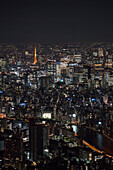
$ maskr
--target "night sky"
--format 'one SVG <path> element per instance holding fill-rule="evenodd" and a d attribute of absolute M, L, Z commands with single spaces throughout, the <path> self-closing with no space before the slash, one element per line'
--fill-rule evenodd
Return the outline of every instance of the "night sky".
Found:
<path fill-rule="evenodd" d="M 75 1 L 69 0 L 35 0 L 0 0 L 0 42 L 4 42 L 23 41 L 28 42 L 26 41 L 39 42 L 76 42 L 80 41 L 80 42 L 103 41 L 113 41 L 113 0 L 73 0 Z"/>

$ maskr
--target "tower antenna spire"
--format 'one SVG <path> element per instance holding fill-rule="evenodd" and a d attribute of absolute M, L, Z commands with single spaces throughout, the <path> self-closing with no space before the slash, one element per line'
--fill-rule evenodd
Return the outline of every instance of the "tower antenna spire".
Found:
<path fill-rule="evenodd" d="M 34 60 L 34 64 L 38 63 L 37 62 L 37 58 L 36 51 L 36 45 L 35 48 L 35 53 Z"/>

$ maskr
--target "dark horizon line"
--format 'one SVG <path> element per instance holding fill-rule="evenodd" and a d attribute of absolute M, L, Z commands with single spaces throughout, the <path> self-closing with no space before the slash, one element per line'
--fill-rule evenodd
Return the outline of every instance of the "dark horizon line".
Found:
<path fill-rule="evenodd" d="M 24 43 L 39 44 L 74 44 L 79 43 L 77 44 L 81 43 L 79 44 L 85 43 L 83 44 L 96 43 L 113 43 L 113 39 L 112 41 L 103 41 L 97 40 L 99 41 L 92 41 L 94 40 L 90 41 L 59 41 L 61 40 L 57 41 L 47 41 L 49 42 L 45 41 L 35 41 L 31 40 L 33 41 L 29 40 L 21 40 L 23 41 L 17 40 L 19 41 L 14 40 L 10 41 L 12 40 L 9 40 L 5 41 L 7 40 L 3 40 L 1 41 L 0 42 L 1 45 L 2 43 L 5 44 L 5 43 L 7 44 L 10 43 L 8 44 L 19 43 Z"/>

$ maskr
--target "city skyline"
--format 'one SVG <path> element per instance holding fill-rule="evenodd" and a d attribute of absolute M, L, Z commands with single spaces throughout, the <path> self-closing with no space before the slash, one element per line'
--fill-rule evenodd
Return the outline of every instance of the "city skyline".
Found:
<path fill-rule="evenodd" d="M 88 43 L 48 44 L 34 43 L 20 43 L 0 43 L 0 168 L 5 169 L 14 169 L 23 170 L 36 169 L 56 170 L 60 169 L 64 170 L 83 169 L 104 169 L 113 170 L 113 87 L 113 43 Z"/>

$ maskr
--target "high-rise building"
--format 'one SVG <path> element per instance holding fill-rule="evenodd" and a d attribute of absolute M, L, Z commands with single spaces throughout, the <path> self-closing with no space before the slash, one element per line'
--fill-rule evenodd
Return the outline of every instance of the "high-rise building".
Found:
<path fill-rule="evenodd" d="M 56 60 L 48 60 L 47 65 L 47 69 L 48 75 L 52 75 L 53 76 L 53 80 L 56 74 Z"/>
<path fill-rule="evenodd" d="M 104 56 L 103 50 L 104 49 L 100 48 L 98 50 L 98 56 L 100 57 Z"/>
<path fill-rule="evenodd" d="M 14 164 L 16 160 L 21 161 L 23 160 L 23 141 L 21 137 L 17 134 L 13 134 L 15 135 L 11 135 L 7 137 L 6 137 L 4 145 L 5 148 L 4 153 L 5 161 L 11 160 L 13 164 L 14 161 Z"/>
<path fill-rule="evenodd" d="M 4 155 L 4 133 L 0 132 L 0 158 L 2 159 Z"/>
<path fill-rule="evenodd" d="M 30 134 L 29 138 L 30 144 L 30 158 L 34 161 L 36 161 L 43 156 L 44 151 L 45 147 L 46 149 L 48 145 L 48 127 L 46 125 L 38 123 L 36 119 L 30 119 L 29 136 Z"/>

